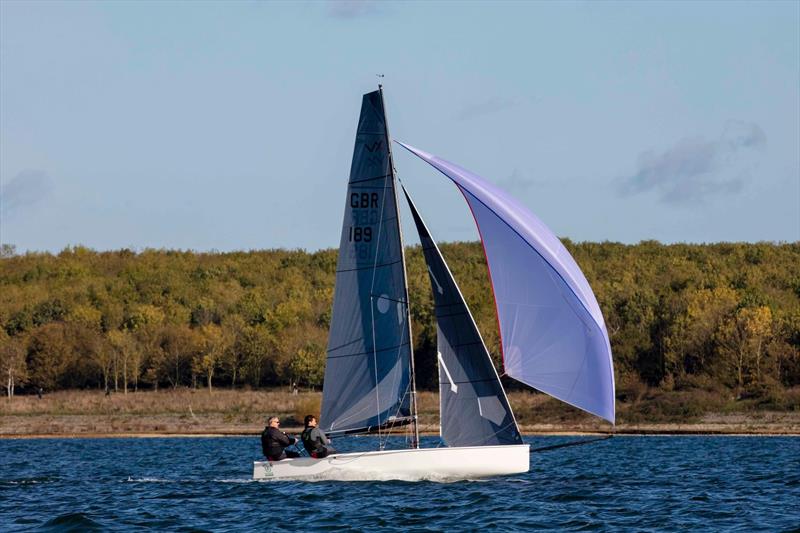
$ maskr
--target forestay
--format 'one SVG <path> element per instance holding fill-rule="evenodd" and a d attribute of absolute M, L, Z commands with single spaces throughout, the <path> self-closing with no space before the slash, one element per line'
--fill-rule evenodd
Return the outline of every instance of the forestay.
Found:
<path fill-rule="evenodd" d="M 488 352 L 461 292 L 437 246 L 415 206 L 407 190 L 403 187 L 404 192 L 418 231 L 433 291 L 437 326 L 437 348 L 438 352 L 441 431 L 442 440 L 450 447 L 490 445 L 522 444 L 522 440 L 506 396 Z"/>
<path fill-rule="evenodd" d="M 389 424 L 410 421 L 410 363 L 411 353 L 405 273 L 393 174 L 381 92 L 376 91 L 363 96 L 347 193 L 338 260 L 323 393 L 321 424 L 330 433 L 367 431 Z"/>
<path fill-rule="evenodd" d="M 486 256 L 497 309 L 505 373 L 560 400 L 601 417 L 613 423 L 615 418 L 613 365 L 608 335 L 600 308 L 587 281 L 574 260 L 559 240 L 540 220 L 514 199 L 482 178 L 454 164 L 400 142 L 404 147 L 440 171 L 453 181 L 464 195 L 477 224 Z"/>

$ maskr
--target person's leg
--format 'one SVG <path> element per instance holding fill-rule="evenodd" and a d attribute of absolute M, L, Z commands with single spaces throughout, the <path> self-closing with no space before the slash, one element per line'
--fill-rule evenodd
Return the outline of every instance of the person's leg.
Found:
<path fill-rule="evenodd" d="M 284 454 L 285 454 L 286 457 L 291 458 L 295 458 L 300 457 L 300 454 L 298 452 L 290 450 L 285 450 Z"/>
<path fill-rule="evenodd" d="M 316 458 L 323 458 L 328 456 L 329 455 L 337 453 L 335 449 L 332 446 L 328 445 L 324 445 L 322 449 L 320 451 L 316 452 Z"/>

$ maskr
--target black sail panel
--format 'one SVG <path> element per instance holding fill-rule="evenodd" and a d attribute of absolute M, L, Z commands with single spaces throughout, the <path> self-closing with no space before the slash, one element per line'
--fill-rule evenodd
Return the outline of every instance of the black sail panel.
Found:
<path fill-rule="evenodd" d="M 437 335 L 442 438 L 448 446 L 465 446 L 521 444 L 522 439 L 508 401 L 488 352 L 462 295 L 442 255 L 412 201 L 407 191 L 403 188 L 419 234 L 434 296 Z"/>
<path fill-rule="evenodd" d="M 346 200 L 338 260 L 322 402 L 321 426 L 330 433 L 367 430 L 410 417 L 410 364 L 411 352 L 404 265 L 395 190 L 381 92 L 376 91 L 363 96 Z"/>

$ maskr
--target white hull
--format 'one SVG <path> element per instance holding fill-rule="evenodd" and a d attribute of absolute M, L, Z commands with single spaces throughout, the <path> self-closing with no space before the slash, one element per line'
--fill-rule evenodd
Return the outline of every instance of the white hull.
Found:
<path fill-rule="evenodd" d="M 529 445 L 519 445 L 427 448 L 346 453 L 335 454 L 322 459 L 306 457 L 276 461 L 254 461 L 253 479 L 350 480 L 406 480 L 410 481 L 425 480 L 450 481 L 523 473 L 529 471 Z"/>

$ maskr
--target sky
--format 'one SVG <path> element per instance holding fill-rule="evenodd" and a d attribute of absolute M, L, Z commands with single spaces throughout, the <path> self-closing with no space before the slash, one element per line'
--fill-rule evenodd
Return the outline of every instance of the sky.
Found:
<path fill-rule="evenodd" d="M 391 136 L 470 169 L 513 194 L 558 235 L 577 241 L 661 242 L 800 241 L 800 2 L 562 2 L 147 2 L 1 2 L 0 7 L 0 243 L 15 245 L 18 251 L 57 251 L 74 244 L 101 250 L 158 248 L 226 251 L 277 248 L 317 250 L 338 245 L 361 96 L 383 82 Z M 451 182 L 400 148 L 395 149 L 396 168 L 438 241 L 474 240 L 479 237 L 463 199 Z M 407 242 L 417 242 L 407 210 L 402 213 Z"/>

